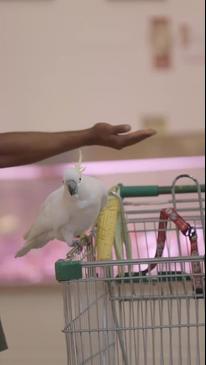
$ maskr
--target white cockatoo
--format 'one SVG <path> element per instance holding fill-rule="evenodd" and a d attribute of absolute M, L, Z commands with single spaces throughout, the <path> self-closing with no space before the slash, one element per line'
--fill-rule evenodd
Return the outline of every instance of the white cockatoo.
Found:
<path fill-rule="evenodd" d="M 70 246 L 72 246 L 76 238 L 82 235 L 87 230 L 93 227 L 100 212 L 106 203 L 108 194 L 107 190 L 101 181 L 93 177 L 87 176 L 82 173 L 84 169 L 81 165 L 81 151 L 80 153 L 79 163 L 72 168 L 68 168 L 64 173 L 63 185 L 49 195 L 43 204 L 35 222 L 31 227 L 24 237 L 26 241 L 22 249 L 18 251 L 15 257 L 21 257 L 28 253 L 31 249 L 35 249 L 43 247 L 50 241 L 56 239 L 66 242 Z"/>

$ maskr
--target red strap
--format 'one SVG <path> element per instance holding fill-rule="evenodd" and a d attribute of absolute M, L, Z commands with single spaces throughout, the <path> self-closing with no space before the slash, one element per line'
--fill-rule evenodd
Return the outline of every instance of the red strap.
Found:
<path fill-rule="evenodd" d="M 182 232 L 184 236 L 188 236 L 190 241 L 191 252 L 191 256 L 199 256 L 198 250 L 197 237 L 196 229 L 188 223 L 178 214 L 174 208 L 169 208 L 167 209 L 162 209 L 160 213 L 157 242 L 157 247 L 156 251 L 155 258 L 159 258 L 162 257 L 165 246 L 166 238 L 166 232 L 167 228 L 168 220 L 174 222 L 178 229 Z M 201 275 L 196 275 L 201 273 L 201 267 L 200 262 L 192 262 L 192 271 L 194 278 L 195 289 L 202 289 L 202 280 Z M 153 264 L 150 264 L 147 269 L 142 272 L 146 274 L 151 271 L 156 267 L 157 263 Z"/>

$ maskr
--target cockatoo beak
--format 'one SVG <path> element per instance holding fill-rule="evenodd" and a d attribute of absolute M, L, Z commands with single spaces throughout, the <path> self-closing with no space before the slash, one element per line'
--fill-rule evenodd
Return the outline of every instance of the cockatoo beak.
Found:
<path fill-rule="evenodd" d="M 68 180 L 67 182 L 67 186 L 70 194 L 71 196 L 77 194 L 78 189 L 77 182 L 73 180 Z"/>

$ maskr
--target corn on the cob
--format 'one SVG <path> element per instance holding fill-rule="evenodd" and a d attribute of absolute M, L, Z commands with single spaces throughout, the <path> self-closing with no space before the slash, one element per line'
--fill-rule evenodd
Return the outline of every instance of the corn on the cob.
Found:
<path fill-rule="evenodd" d="M 112 259 L 112 251 L 114 242 L 116 227 L 118 213 L 120 209 L 120 203 L 118 197 L 110 195 L 106 205 L 101 212 L 98 218 L 97 223 L 96 240 L 96 244 L 97 260 L 107 260 Z"/>

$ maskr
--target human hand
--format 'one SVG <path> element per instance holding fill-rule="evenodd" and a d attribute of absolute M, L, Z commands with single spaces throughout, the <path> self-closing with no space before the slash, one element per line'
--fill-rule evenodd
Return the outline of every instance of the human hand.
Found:
<path fill-rule="evenodd" d="M 99 145 L 113 148 L 119 150 L 126 147 L 140 142 L 143 140 L 156 134 L 156 131 L 152 129 L 147 129 L 131 132 L 131 126 L 126 124 L 116 125 L 112 125 L 105 122 L 95 124 L 89 131 L 90 135 L 90 145 Z"/>

